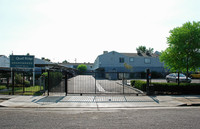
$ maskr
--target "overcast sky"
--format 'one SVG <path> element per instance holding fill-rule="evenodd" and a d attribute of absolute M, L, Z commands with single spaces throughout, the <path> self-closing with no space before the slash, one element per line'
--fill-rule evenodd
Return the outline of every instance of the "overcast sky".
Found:
<path fill-rule="evenodd" d="M 65 60 L 72 62 L 84 62 L 94 62 L 97 56 L 103 53 L 103 51 L 108 51 L 127 52 L 132 53 L 136 52 L 136 47 L 142 45 L 153 48 L 158 51 L 164 50 L 168 47 L 166 37 L 169 37 L 169 31 L 175 27 L 181 26 L 184 23 L 190 21 L 199 21 L 200 15 L 200 0 L 0 0 L 0 55 L 4 55 L 9 56 L 12 52 L 16 55 L 23 55 L 29 53 L 39 58 L 43 57 L 48 58 L 55 62 L 61 62 Z"/>

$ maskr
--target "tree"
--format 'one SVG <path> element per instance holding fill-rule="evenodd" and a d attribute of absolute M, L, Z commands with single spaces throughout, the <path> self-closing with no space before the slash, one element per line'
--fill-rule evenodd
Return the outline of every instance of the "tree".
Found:
<path fill-rule="evenodd" d="M 138 46 L 140 47 L 136 48 L 137 51 L 143 53 L 147 53 L 151 54 L 155 51 L 154 50 L 153 48 L 148 48 L 147 50 L 146 46 Z"/>
<path fill-rule="evenodd" d="M 80 66 L 79 64 L 77 68 L 80 73 L 82 73 L 86 71 L 87 70 L 87 66 L 83 64 L 80 64 Z"/>
<path fill-rule="evenodd" d="M 166 67 L 170 69 L 171 71 L 186 72 L 188 77 L 189 70 L 190 71 L 194 71 L 198 68 L 200 67 L 200 60 L 199 62 L 200 56 L 200 22 L 188 22 L 179 27 L 177 27 L 172 30 L 170 30 L 170 35 L 167 39 L 167 42 L 169 46 L 166 50 L 162 52 L 160 58 L 161 62 L 164 62 Z"/>
<path fill-rule="evenodd" d="M 66 60 L 65 60 L 61 63 L 70 63 Z"/>
<path fill-rule="evenodd" d="M 22 84 L 23 80 L 23 78 L 21 74 L 15 74 L 15 79 L 14 80 L 16 84 Z"/>
<path fill-rule="evenodd" d="M 154 53 L 154 49 L 152 48 L 150 48 L 145 51 L 151 54 Z"/>
<path fill-rule="evenodd" d="M 47 58 L 42 57 L 42 60 L 50 62 L 51 60 Z"/>
<path fill-rule="evenodd" d="M 141 52 L 144 53 L 145 53 L 147 49 L 146 50 L 146 46 L 138 46 L 140 47 L 136 48 L 136 50 Z"/>

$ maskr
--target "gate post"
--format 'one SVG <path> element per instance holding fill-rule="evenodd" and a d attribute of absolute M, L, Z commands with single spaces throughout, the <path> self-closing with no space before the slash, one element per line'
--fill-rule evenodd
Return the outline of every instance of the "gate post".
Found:
<path fill-rule="evenodd" d="M 124 93 L 124 84 L 125 82 L 124 77 L 124 73 L 123 71 L 123 76 L 122 81 L 123 79 L 122 83 L 123 81 L 123 95 Z"/>
<path fill-rule="evenodd" d="M 48 83 L 47 87 L 48 85 L 47 90 L 48 91 L 47 94 L 49 97 L 50 84 L 50 71 L 48 69 L 48 80 L 47 85 Z"/>
<path fill-rule="evenodd" d="M 96 93 L 96 71 L 95 73 L 95 95 Z"/>
<path fill-rule="evenodd" d="M 67 96 L 68 90 L 68 75 L 66 71 L 65 73 L 65 96 Z"/>
<path fill-rule="evenodd" d="M 147 81 L 146 90 L 147 94 L 149 94 L 149 79 L 150 69 L 146 69 L 146 77 Z"/>
<path fill-rule="evenodd" d="M 24 78 L 25 80 L 24 75 L 25 74 L 24 71 L 22 72 L 23 78 L 23 94 L 25 91 L 25 81 Z"/>
<path fill-rule="evenodd" d="M 14 77 L 15 73 L 14 75 L 14 70 L 12 70 L 12 95 L 14 95 Z"/>
<path fill-rule="evenodd" d="M 147 95 L 153 95 L 154 93 L 154 89 L 153 85 L 150 85 L 151 76 L 150 71 L 150 69 L 147 69 L 147 85 L 146 89 Z"/>

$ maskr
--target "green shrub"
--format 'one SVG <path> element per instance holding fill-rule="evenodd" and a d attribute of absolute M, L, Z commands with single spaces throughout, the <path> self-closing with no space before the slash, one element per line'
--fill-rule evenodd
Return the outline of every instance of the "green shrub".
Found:
<path fill-rule="evenodd" d="M 145 81 L 137 80 L 131 80 L 131 85 L 140 90 L 145 91 L 146 91 L 146 82 Z"/>
<path fill-rule="evenodd" d="M 47 77 L 48 77 L 48 72 L 45 72 L 41 75 Z"/>
<path fill-rule="evenodd" d="M 178 87 L 178 84 L 176 83 L 152 83 L 154 87 L 154 90 L 163 94 L 166 92 L 170 93 L 171 94 L 175 93 L 178 94 L 199 94 L 200 92 L 200 84 L 190 83 L 181 83 Z"/>
<path fill-rule="evenodd" d="M 0 90 L 6 89 L 8 88 L 4 85 L 0 85 Z"/>
<path fill-rule="evenodd" d="M 30 81 L 25 80 L 25 82 L 24 82 L 26 87 L 30 86 Z"/>
<path fill-rule="evenodd" d="M 78 65 L 77 69 L 80 73 L 81 74 L 82 74 L 87 71 L 87 66 L 85 64 L 81 64 L 79 65 Z"/>
<path fill-rule="evenodd" d="M 179 87 L 177 83 L 170 83 L 154 82 L 150 84 L 153 86 L 154 91 L 155 91 L 159 94 L 200 94 L 200 84 L 198 83 L 180 83 Z M 136 80 L 131 80 L 131 86 L 133 86 L 138 89 L 144 91 L 146 91 L 146 81 Z"/>
<path fill-rule="evenodd" d="M 21 75 L 19 74 L 15 74 L 15 84 L 22 84 L 23 79 Z"/>

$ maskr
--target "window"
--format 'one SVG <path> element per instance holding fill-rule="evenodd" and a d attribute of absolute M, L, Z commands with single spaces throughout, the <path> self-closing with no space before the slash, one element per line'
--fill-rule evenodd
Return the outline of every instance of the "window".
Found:
<path fill-rule="evenodd" d="M 124 58 L 122 57 L 119 58 L 119 63 L 124 63 Z"/>
<path fill-rule="evenodd" d="M 151 59 L 147 58 L 144 59 L 145 64 L 150 64 L 151 63 Z"/>
<path fill-rule="evenodd" d="M 129 62 L 134 62 L 134 58 L 132 57 L 130 57 L 129 60 Z"/>

